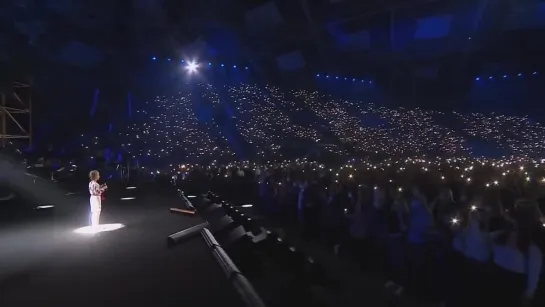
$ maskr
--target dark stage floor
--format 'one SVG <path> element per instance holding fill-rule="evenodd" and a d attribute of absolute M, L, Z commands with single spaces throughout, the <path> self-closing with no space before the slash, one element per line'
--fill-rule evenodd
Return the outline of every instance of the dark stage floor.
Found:
<path fill-rule="evenodd" d="M 84 226 L 88 220 L 88 197 L 83 193 L 65 197 L 54 209 L 53 213 L 44 212 L 27 218 L 23 215 L 18 220 L 10 222 L 4 214 L 0 227 L 0 307 L 40 306 L 121 306 L 125 305 L 170 306 L 214 306 L 220 303 L 236 306 L 242 306 L 235 292 L 222 273 L 205 243 L 200 237 L 170 250 L 166 246 L 166 237 L 170 234 L 202 222 L 199 217 L 190 217 L 170 214 L 167 208 L 176 206 L 177 197 L 171 197 L 150 188 L 139 188 L 129 191 L 119 186 L 116 192 L 112 192 L 104 204 L 101 223 L 121 223 L 126 226 L 118 230 L 92 235 L 73 233 L 76 228 Z M 132 200 L 119 200 L 122 195 L 131 193 L 137 198 Z M 59 188 L 59 195 L 64 195 L 58 186 L 47 183 L 50 188 Z M 81 182 L 85 190 L 87 182 Z"/>

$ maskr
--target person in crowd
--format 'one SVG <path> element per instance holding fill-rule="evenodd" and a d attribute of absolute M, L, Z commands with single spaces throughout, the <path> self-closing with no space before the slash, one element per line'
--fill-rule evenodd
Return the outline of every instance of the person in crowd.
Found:
<path fill-rule="evenodd" d="M 386 253 L 386 272 L 388 280 L 385 284 L 385 288 L 398 296 L 402 294 L 404 289 L 403 285 L 406 281 L 403 277 L 404 262 L 405 234 L 407 230 L 409 209 L 403 192 L 392 187 L 389 192 L 392 200 L 388 216 L 388 233 Z"/>
<path fill-rule="evenodd" d="M 333 183 L 328 190 L 329 193 L 327 203 L 322 207 L 321 218 L 325 234 L 328 239 L 328 245 L 333 247 L 335 254 L 338 254 L 343 233 L 344 208 L 346 208 L 349 202 L 347 195 L 343 189 L 338 183 Z"/>
<path fill-rule="evenodd" d="M 407 269 L 405 279 L 405 288 L 410 287 L 414 293 L 422 294 L 426 291 L 429 280 L 429 272 L 428 267 L 429 263 L 429 259 L 427 251 L 427 245 L 430 231 L 434 225 L 432 215 L 428 206 L 427 200 L 425 195 L 418 186 L 413 186 L 411 190 L 411 196 L 409 212 L 409 220 L 407 232 Z"/>
<path fill-rule="evenodd" d="M 494 292 L 488 295 L 488 301 L 491 306 L 506 306 L 529 305 L 533 297 L 538 285 L 542 268 L 543 254 L 532 239 L 532 235 L 540 224 L 539 218 L 540 214 L 536 203 L 529 200 L 518 200 L 512 213 L 513 225 L 512 229 L 498 232 L 494 237 L 492 248 L 492 257 L 493 267 L 487 288 Z"/>
<path fill-rule="evenodd" d="M 97 182 L 100 178 L 100 173 L 96 170 L 92 170 L 89 175 L 90 183 L 89 181 L 90 204 L 90 213 L 91 227 L 96 228 L 99 226 L 101 211 L 102 195 L 105 190 L 106 192 L 107 186 L 105 185 L 101 185 Z"/>
<path fill-rule="evenodd" d="M 366 241 L 368 232 L 370 213 L 370 206 L 372 197 L 368 190 L 369 190 L 366 186 L 360 185 L 357 190 L 357 194 L 354 200 L 353 211 L 350 223 L 350 233 L 352 240 L 353 249 L 357 258 L 361 260 L 364 256 L 366 247 Z"/>
<path fill-rule="evenodd" d="M 436 199 L 432 202 L 430 209 L 432 211 L 433 215 L 436 225 L 437 230 L 441 233 L 447 235 L 451 235 L 452 220 L 456 218 L 458 214 L 452 191 L 448 188 L 444 187 L 440 189 L 439 194 Z"/>
<path fill-rule="evenodd" d="M 452 241 L 453 253 L 447 258 L 448 264 L 447 273 L 449 279 L 442 290 L 444 299 L 450 303 L 449 306 L 466 306 L 472 304 L 485 304 L 487 300 L 483 300 L 481 285 L 486 284 L 486 279 L 488 275 L 487 268 L 487 263 L 491 260 L 492 254 L 492 239 L 490 234 L 486 228 L 488 216 L 483 203 L 483 195 L 477 195 L 466 206 L 459 216 L 460 221 L 453 227 L 454 231 L 454 236 Z"/>
<path fill-rule="evenodd" d="M 506 215 L 506 211 L 503 207 L 501 198 L 494 192 L 488 192 L 484 194 L 481 200 L 481 204 L 482 208 L 481 215 L 485 224 L 485 227 L 488 232 L 494 232 L 499 231 L 505 229 L 509 227 L 511 223 L 509 220 L 510 219 L 508 215 Z"/>

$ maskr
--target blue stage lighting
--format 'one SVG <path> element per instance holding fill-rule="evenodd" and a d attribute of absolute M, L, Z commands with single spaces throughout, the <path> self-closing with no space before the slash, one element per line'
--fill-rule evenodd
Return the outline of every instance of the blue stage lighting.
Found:
<path fill-rule="evenodd" d="M 213 64 L 209 62 L 208 65 L 211 66 Z"/>
<path fill-rule="evenodd" d="M 353 80 L 352 78 L 352 81 L 356 81 L 355 77 Z"/>
<path fill-rule="evenodd" d="M 336 77 L 336 79 L 339 79 L 339 77 Z"/>
<path fill-rule="evenodd" d="M 329 78 L 328 74 L 327 76 L 326 74 L 326 78 Z"/>
<path fill-rule="evenodd" d="M 233 65 L 233 68 L 237 68 L 237 66 L 235 65 Z"/>
<path fill-rule="evenodd" d="M 219 65 L 222 67 L 224 67 L 224 64 Z"/>
<path fill-rule="evenodd" d="M 476 79 L 476 81 L 480 81 L 480 77 L 476 77 L 475 81 Z"/>
<path fill-rule="evenodd" d="M 532 75 L 537 75 L 539 73 L 537 72 L 533 72 Z"/>
<path fill-rule="evenodd" d="M 503 78 L 507 78 L 507 75 L 503 75 Z"/>
<path fill-rule="evenodd" d="M 346 76 L 344 79 L 345 80 L 347 80 Z"/>
<path fill-rule="evenodd" d="M 317 74 L 316 77 L 320 77 L 320 74 Z"/>
<path fill-rule="evenodd" d="M 169 58 L 167 58 L 167 61 L 171 61 L 171 59 Z"/>
<path fill-rule="evenodd" d="M 156 60 L 156 57 L 152 57 L 152 60 Z"/>
<path fill-rule="evenodd" d="M 245 67 L 246 70 L 248 70 L 248 67 Z"/>
<path fill-rule="evenodd" d="M 520 78 L 523 74 L 522 73 L 518 73 L 518 75 Z"/>
<path fill-rule="evenodd" d="M 490 76 L 489 79 L 493 79 L 493 76 Z"/>

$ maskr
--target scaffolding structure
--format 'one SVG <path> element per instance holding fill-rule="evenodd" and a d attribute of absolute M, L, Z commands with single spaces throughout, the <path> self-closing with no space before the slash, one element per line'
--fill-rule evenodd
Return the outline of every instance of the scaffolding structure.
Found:
<path fill-rule="evenodd" d="M 23 141 L 30 148 L 32 144 L 32 110 L 31 87 L 29 83 L 14 82 L 10 85 L 0 88 L 0 147 L 4 147 L 16 140 Z"/>

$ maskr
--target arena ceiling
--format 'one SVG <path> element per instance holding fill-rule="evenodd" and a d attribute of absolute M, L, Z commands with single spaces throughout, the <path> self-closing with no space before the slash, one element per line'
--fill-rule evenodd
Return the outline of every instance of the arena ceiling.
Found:
<path fill-rule="evenodd" d="M 408 60 L 438 57 L 454 53 L 468 53 L 483 49 L 504 38 L 507 30 L 541 31 L 545 26 L 545 3 L 538 0 L 443 0 L 205 0 L 193 1 L 171 0 L 106 0 L 84 1 L 60 0 L 5 0 L 0 5 L 0 60 L 9 70 L 34 75 L 40 70 L 55 71 L 62 69 L 90 72 L 99 76 L 105 73 L 120 76 L 138 71 L 153 56 L 176 59 L 194 55 L 204 59 L 217 59 L 249 62 L 254 69 L 271 73 L 298 71 L 338 71 L 352 75 L 364 67 L 393 59 Z"/>

